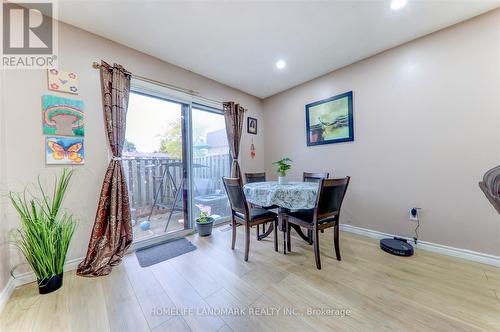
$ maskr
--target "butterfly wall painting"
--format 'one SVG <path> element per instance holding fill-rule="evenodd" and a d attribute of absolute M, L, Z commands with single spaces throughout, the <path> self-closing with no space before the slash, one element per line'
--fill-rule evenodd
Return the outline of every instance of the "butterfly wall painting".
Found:
<path fill-rule="evenodd" d="M 78 81 L 78 77 L 76 73 L 72 72 L 62 71 L 58 69 L 53 68 L 48 70 L 48 88 L 49 90 L 61 92 L 73 94 L 79 94 Z"/>
<path fill-rule="evenodd" d="M 46 164 L 51 165 L 72 164 L 76 165 L 84 163 L 84 141 L 82 137 L 70 137 L 50 136 L 46 136 Z"/>

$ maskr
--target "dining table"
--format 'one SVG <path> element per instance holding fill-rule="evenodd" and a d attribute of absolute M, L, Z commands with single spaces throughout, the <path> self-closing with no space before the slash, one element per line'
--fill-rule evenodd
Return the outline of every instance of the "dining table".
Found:
<path fill-rule="evenodd" d="M 247 200 L 251 204 L 263 207 L 267 207 L 276 206 L 278 210 L 278 223 L 281 230 L 286 233 L 284 222 L 287 212 L 291 210 L 296 210 L 313 209 L 315 206 L 319 188 L 318 182 L 307 182 L 291 181 L 285 184 L 281 184 L 276 181 L 266 181 L 264 182 L 258 182 L 248 183 L 244 185 L 243 190 Z M 298 234 L 303 240 L 310 244 L 312 243 L 311 234 L 304 234 L 299 225 L 290 225 Z M 259 240 L 269 236 L 274 227 L 270 227 L 265 233 L 259 236 Z M 286 236 L 284 236 L 284 252 L 286 255 Z"/>

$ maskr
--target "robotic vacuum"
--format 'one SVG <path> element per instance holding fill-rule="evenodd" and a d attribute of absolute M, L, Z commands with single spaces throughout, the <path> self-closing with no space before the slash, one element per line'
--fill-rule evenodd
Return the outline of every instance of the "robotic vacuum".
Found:
<path fill-rule="evenodd" d="M 390 239 L 384 239 L 380 240 L 380 246 L 382 250 L 391 254 L 399 256 L 412 256 L 414 252 L 413 246 L 404 239 L 398 238 L 394 238 Z"/>

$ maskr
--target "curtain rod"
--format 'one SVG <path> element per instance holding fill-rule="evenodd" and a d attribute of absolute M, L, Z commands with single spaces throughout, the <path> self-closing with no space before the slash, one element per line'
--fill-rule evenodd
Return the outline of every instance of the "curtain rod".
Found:
<path fill-rule="evenodd" d="M 213 99 L 201 96 L 199 92 L 191 89 L 188 89 L 177 86 L 159 81 L 130 73 L 131 72 L 126 72 L 128 73 L 134 78 L 143 81 L 151 83 L 171 89 L 176 91 L 185 93 L 200 99 L 215 103 L 223 104 L 223 102 L 218 100 Z M 101 65 L 97 62 L 93 61 L 92 66 L 94 69 L 100 69 Z"/>

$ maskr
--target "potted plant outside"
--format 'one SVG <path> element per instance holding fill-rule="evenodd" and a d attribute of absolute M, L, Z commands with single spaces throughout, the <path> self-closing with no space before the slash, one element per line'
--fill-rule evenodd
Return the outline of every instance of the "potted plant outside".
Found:
<path fill-rule="evenodd" d="M 277 172 L 279 175 L 279 184 L 287 184 L 286 173 L 291 167 L 291 164 L 292 160 L 290 158 L 286 157 L 282 159 L 273 163 L 273 165 L 277 166 Z"/>
<path fill-rule="evenodd" d="M 36 276 L 40 294 L 45 294 L 53 292 L 62 286 L 64 265 L 70 242 L 76 227 L 76 220 L 72 215 L 61 211 L 61 205 L 73 174 L 72 170 L 64 169 L 60 177 L 55 179 L 54 190 L 50 196 L 43 188 L 39 178 L 38 183 L 38 198 L 31 194 L 31 198 L 27 198 L 26 190 L 22 193 L 9 192 L 10 201 L 20 216 L 21 227 L 13 232 L 13 237 L 14 242 L 23 254 Z"/>
<path fill-rule="evenodd" d="M 199 216 L 196 220 L 196 225 L 198 232 L 199 236 L 205 237 L 211 235 L 212 230 L 213 226 L 214 218 L 210 217 L 207 211 L 202 211 Z"/>

